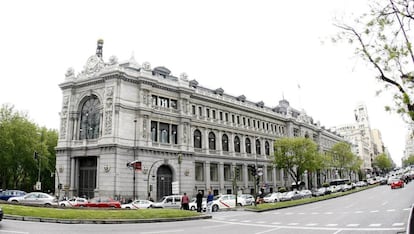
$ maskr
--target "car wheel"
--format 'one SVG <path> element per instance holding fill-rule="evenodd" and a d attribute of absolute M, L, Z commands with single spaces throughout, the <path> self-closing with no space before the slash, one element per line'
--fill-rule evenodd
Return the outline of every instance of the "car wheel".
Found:
<path fill-rule="evenodd" d="M 275 199 L 274 202 L 275 204 L 277 201 L 277 199 Z"/>
<path fill-rule="evenodd" d="M 213 205 L 212 207 L 212 211 L 215 212 L 217 212 L 219 209 L 218 205 Z"/>
<path fill-rule="evenodd" d="M 127 209 L 131 209 L 131 207 L 124 207 Z"/>
<path fill-rule="evenodd" d="M 194 211 L 195 210 L 196 210 L 195 206 L 191 206 L 190 210 Z"/>
<path fill-rule="evenodd" d="M 63 207 L 67 206 L 66 205 L 62 203 L 60 206 Z"/>
<path fill-rule="evenodd" d="M 18 201 L 17 200 L 13 200 L 10 202 L 14 203 L 18 203 Z"/>
<path fill-rule="evenodd" d="M 44 203 L 44 206 L 49 207 L 52 205 L 50 203 L 46 203 L 45 205 Z"/>

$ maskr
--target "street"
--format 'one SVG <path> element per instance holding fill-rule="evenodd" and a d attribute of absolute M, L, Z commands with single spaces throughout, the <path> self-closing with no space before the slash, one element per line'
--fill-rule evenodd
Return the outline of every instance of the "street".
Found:
<path fill-rule="evenodd" d="M 233 233 L 237 234 L 244 233 L 333 233 L 405 233 L 408 218 L 411 206 L 414 202 L 414 183 L 409 183 L 404 188 L 392 190 L 386 185 L 377 187 L 342 197 L 300 206 L 258 213 L 246 211 L 225 211 L 212 213 L 213 219 L 189 221 L 136 224 L 71 224 L 41 223 L 4 220 L 0 223 L 0 234 L 7 233 L 31 234 L 44 233 L 60 233 L 64 234 L 75 233 L 79 234 L 86 233 L 139 233 L 143 234 L 182 233 Z"/>

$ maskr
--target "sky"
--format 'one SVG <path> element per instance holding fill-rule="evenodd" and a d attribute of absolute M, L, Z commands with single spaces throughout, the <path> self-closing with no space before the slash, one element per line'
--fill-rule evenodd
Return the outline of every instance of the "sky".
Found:
<path fill-rule="evenodd" d="M 367 107 L 372 129 L 380 129 L 383 140 L 395 163 L 400 164 L 404 150 L 407 127 L 399 115 L 386 112 L 384 106 L 392 104 L 391 92 L 379 97 L 374 94 L 383 86 L 376 81 L 373 69 L 354 54 L 350 46 L 343 43 L 332 44 L 330 38 L 339 31 L 333 24 L 335 17 L 349 22 L 367 10 L 367 0 L 301 0 L 295 1 L 249 0 L 211 0 L 207 1 L 181 0 L 158 0 L 78 1 L 14 0 L 0 2 L 0 61 L 1 67 L 0 104 L 11 104 L 19 111 L 26 111 L 31 120 L 39 125 L 59 129 L 59 113 L 62 103 L 62 93 L 58 85 L 64 81 L 66 69 L 73 67 L 76 73 L 81 72 L 88 57 L 95 53 L 97 39 L 104 39 L 103 57 L 106 62 L 113 54 L 121 61 L 128 60 L 133 56 L 138 63 L 149 62 L 152 67 L 165 66 L 177 77 L 184 72 L 188 74 L 188 78 L 197 80 L 201 86 L 212 89 L 221 88 L 227 93 L 234 96 L 245 95 L 248 100 L 255 102 L 262 101 L 269 107 L 277 106 L 282 97 L 287 99 L 292 107 L 299 110 L 305 110 L 307 114 L 327 128 L 334 126 L 354 123 L 353 111 L 358 103 L 364 103 Z"/>

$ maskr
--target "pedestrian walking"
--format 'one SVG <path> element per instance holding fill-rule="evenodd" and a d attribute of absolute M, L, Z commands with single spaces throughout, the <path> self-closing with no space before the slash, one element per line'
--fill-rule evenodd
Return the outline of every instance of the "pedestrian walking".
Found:
<path fill-rule="evenodd" d="M 201 189 L 196 196 L 197 212 L 201 212 L 202 210 L 202 205 L 203 195 Z"/>
<path fill-rule="evenodd" d="M 182 209 L 187 210 L 189 210 L 189 198 L 185 192 L 182 197 L 181 202 Z"/>
<path fill-rule="evenodd" d="M 214 196 L 211 192 L 211 191 L 208 192 L 207 201 L 207 208 L 208 212 L 211 212 L 212 205 L 214 198 Z"/>

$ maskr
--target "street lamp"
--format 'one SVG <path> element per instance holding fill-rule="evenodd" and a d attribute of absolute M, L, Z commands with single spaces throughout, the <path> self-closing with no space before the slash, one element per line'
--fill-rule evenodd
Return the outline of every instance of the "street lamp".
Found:
<path fill-rule="evenodd" d="M 133 170 L 133 200 L 137 199 L 136 198 L 136 169 L 134 165 Z M 136 158 L 136 127 L 137 121 L 138 120 L 134 119 L 134 149 L 133 147 L 134 161 L 138 160 Z"/>

